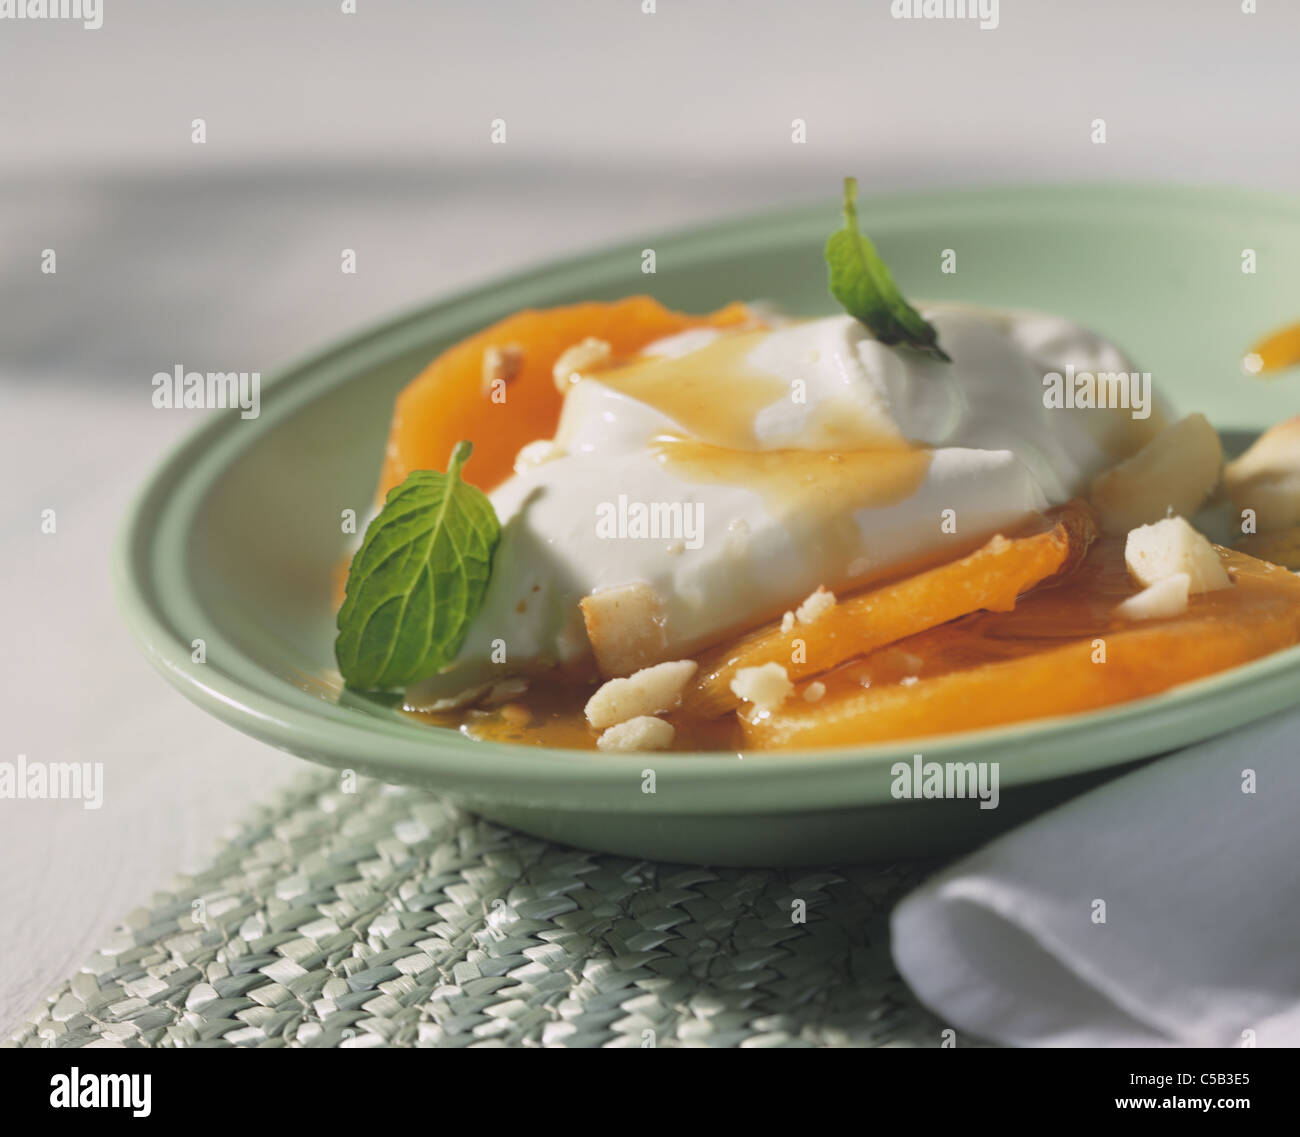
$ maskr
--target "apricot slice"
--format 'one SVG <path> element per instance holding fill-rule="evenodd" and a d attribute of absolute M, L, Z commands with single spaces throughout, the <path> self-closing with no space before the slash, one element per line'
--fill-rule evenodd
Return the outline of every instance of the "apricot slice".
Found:
<path fill-rule="evenodd" d="M 807 702 L 798 691 L 778 709 L 748 721 L 740 715 L 746 746 L 777 749 L 841 745 L 936 735 L 1090 710 L 1134 700 L 1288 647 L 1300 640 L 1300 580 L 1285 570 L 1236 552 L 1218 550 L 1233 578 L 1233 587 L 1193 596 L 1184 615 L 1139 626 L 1111 624 L 1115 601 L 1136 589 L 1125 577 L 1120 542 L 1099 544 L 1086 571 L 1056 587 L 1028 596 L 1012 614 L 979 615 L 917 635 L 819 678 L 826 691 L 816 702 Z"/>
<path fill-rule="evenodd" d="M 720 715 L 740 705 L 729 685 L 739 669 L 778 662 L 792 680 L 825 671 L 852 658 L 978 610 L 1007 611 L 1015 607 L 1017 597 L 1033 586 L 1078 564 L 1097 535 L 1097 518 L 1091 507 L 1079 499 L 1047 513 L 1031 532 L 1009 539 L 998 535 L 968 556 L 874 589 L 841 598 L 835 606 L 808 624 L 797 623 L 786 632 L 776 622 L 700 657 L 697 677 L 683 697 L 684 713 L 706 717 Z"/>
<path fill-rule="evenodd" d="M 692 316 L 669 310 L 650 297 L 638 296 L 611 303 L 590 302 L 549 309 L 520 311 L 449 348 L 430 363 L 398 396 L 379 486 L 379 502 L 414 469 L 444 469 L 453 446 L 461 439 L 470 439 L 475 448 L 461 475 L 486 492 L 510 476 L 517 451 L 530 441 L 553 437 L 563 400 L 553 377 L 553 367 L 563 351 L 590 337 L 609 343 L 615 357 L 634 354 L 652 341 L 698 326 L 734 327 L 752 319 L 748 307 L 736 302 L 706 316 Z M 511 366 L 499 369 L 504 385 L 494 396 L 493 384 L 485 382 L 485 353 L 490 360 L 508 360 Z"/>

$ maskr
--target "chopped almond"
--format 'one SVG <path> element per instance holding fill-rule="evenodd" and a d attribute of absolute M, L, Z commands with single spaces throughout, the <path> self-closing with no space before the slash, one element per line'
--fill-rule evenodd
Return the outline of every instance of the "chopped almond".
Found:
<path fill-rule="evenodd" d="M 820 617 L 835 607 L 836 601 L 835 595 L 820 585 L 795 611 L 794 615 L 797 622 L 802 625 L 811 624 Z"/>
<path fill-rule="evenodd" d="M 663 663 L 641 670 L 629 677 L 609 680 L 594 693 L 586 705 L 586 717 L 592 726 L 601 729 L 634 718 L 662 713 L 673 709 L 680 704 L 682 691 L 695 672 L 697 665 L 692 659 Z"/>
<path fill-rule="evenodd" d="M 660 595 L 646 582 L 635 583 L 598 590 L 579 602 L 589 641 L 601 676 L 605 678 L 629 675 L 637 670 L 663 661 L 667 651 L 665 628 L 666 619 Z"/>
<path fill-rule="evenodd" d="M 513 344 L 493 345 L 486 347 L 483 354 L 482 386 L 484 393 L 491 394 L 497 382 L 508 384 L 518 376 L 522 369 L 524 361 L 524 351 L 519 345 Z"/>
<path fill-rule="evenodd" d="M 1116 609 L 1116 615 L 1122 619 L 1141 620 L 1167 618 L 1183 614 L 1189 607 L 1190 577 L 1186 572 L 1179 572 L 1159 580 L 1142 591 L 1120 603 Z"/>
<path fill-rule="evenodd" d="M 672 743 L 676 732 L 672 724 L 652 716 L 639 716 L 609 727 L 598 737 L 596 745 L 599 750 L 607 752 L 627 752 L 667 749 Z"/>
<path fill-rule="evenodd" d="M 1231 582 L 1220 557 L 1208 540 L 1181 517 L 1174 517 L 1133 529 L 1128 535 L 1125 546 L 1125 560 L 1130 573 L 1139 583 L 1149 586 L 1176 574 L 1185 573 L 1189 578 L 1189 591 L 1193 594 L 1229 587 Z"/>
<path fill-rule="evenodd" d="M 754 667 L 740 668 L 730 682 L 730 689 L 738 698 L 754 705 L 759 712 L 770 711 L 781 705 L 793 692 L 794 686 L 789 679 L 785 668 L 775 662 Z"/>
<path fill-rule="evenodd" d="M 606 341 L 592 337 L 588 337 L 564 351 L 554 365 L 553 376 L 557 389 L 562 393 L 566 392 L 571 384 L 583 374 L 607 364 L 612 357 L 612 346 Z"/>

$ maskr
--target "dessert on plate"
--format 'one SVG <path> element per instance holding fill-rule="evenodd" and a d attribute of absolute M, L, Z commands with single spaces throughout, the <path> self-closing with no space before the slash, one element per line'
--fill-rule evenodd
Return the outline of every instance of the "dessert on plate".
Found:
<path fill-rule="evenodd" d="M 734 303 L 698 317 L 671 311 L 646 296 L 516 313 L 441 354 L 398 398 L 381 474 L 378 511 L 350 565 L 335 654 L 349 686 L 402 692 L 409 711 L 477 738 L 614 751 L 674 749 L 789 749 L 915 738 L 1094 709 L 1155 694 L 1300 642 L 1300 580 L 1285 567 L 1300 548 L 1300 420 L 1282 424 L 1226 468 L 1218 434 L 1202 415 L 1177 416 L 1117 346 L 1063 316 L 952 304 L 908 304 L 856 220 L 856 186 L 846 182 L 845 224 L 826 244 L 831 290 L 843 313 L 790 320 L 761 305 Z M 1229 514 L 1241 547 L 1214 546 L 1192 521 L 1210 503 Z"/>

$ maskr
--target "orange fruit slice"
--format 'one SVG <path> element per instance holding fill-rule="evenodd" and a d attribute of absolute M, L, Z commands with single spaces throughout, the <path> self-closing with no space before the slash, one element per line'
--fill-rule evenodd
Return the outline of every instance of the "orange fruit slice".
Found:
<path fill-rule="evenodd" d="M 1114 624 L 1114 605 L 1138 589 L 1126 576 L 1122 540 L 1099 543 L 1078 571 L 1059 585 L 1024 597 L 1013 613 L 978 615 L 906 639 L 821 677 L 826 694 L 811 704 L 797 692 L 765 716 L 741 719 L 746 745 L 774 749 L 856 744 L 944 734 L 1095 709 L 1151 695 L 1293 645 L 1300 639 L 1300 579 L 1278 567 L 1234 551 L 1218 550 L 1234 581 L 1232 587 L 1195 595 L 1184 615 L 1142 624 Z"/>

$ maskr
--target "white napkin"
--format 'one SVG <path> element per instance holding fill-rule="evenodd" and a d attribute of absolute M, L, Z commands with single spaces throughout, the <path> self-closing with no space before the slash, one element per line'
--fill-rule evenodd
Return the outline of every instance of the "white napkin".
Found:
<path fill-rule="evenodd" d="M 900 904 L 891 918 L 895 965 L 920 1000 L 959 1032 L 1007 1044 L 1049 1046 L 1298 1046 L 1300 1038 L 1300 712 L 1292 711 L 1194 746 L 1120 777 L 1004 835 L 929 881 Z M 1105 901 L 1105 923 L 1093 922 L 1096 900 Z M 1256 793 L 1243 793 L 1247 770 L 1254 770 Z"/>

